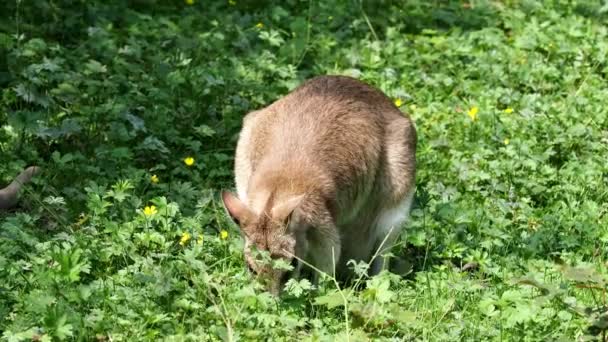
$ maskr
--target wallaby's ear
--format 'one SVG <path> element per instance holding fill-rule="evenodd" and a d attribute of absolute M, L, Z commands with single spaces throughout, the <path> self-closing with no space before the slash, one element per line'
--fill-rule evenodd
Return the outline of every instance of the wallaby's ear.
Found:
<path fill-rule="evenodd" d="M 303 195 L 299 195 L 291 197 L 285 201 L 279 203 L 272 208 L 271 212 L 271 216 L 274 220 L 278 221 L 283 222 L 287 221 L 291 216 L 295 209 L 299 206 L 303 199 L 305 195 L 301 194 Z"/>
<path fill-rule="evenodd" d="M 241 200 L 237 196 L 230 192 L 222 191 L 222 200 L 225 208 L 229 215 L 236 224 L 240 226 L 251 216 L 251 212 Z"/>

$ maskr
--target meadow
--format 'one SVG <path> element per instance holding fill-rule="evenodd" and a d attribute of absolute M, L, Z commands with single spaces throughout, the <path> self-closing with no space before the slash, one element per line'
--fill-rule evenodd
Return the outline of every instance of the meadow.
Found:
<path fill-rule="evenodd" d="M 296 341 L 573 341 L 606 340 L 608 267 L 608 3 L 598 0 L 410 1 L 130 0 L 7 0 L 0 5 L 0 188 L 28 165 L 39 165 L 43 172 L 23 189 L 18 207 L 0 212 L 0 341 Z M 386 272 L 370 279 L 361 273 L 358 289 L 341 286 L 326 276 L 315 288 L 306 280 L 290 280 L 281 299 L 269 295 L 248 273 L 243 262 L 243 239 L 222 208 L 219 191 L 234 188 L 232 162 L 242 116 L 283 96 L 306 79 L 321 74 L 349 74 L 381 89 L 415 121 L 418 134 L 417 191 L 411 217 L 393 253 L 401 262 L 398 274 Z"/>

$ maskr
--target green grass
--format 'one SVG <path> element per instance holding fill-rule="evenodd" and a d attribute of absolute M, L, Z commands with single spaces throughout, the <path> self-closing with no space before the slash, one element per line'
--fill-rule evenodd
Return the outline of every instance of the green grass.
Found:
<path fill-rule="evenodd" d="M 155 340 L 330 340 L 527 341 L 604 339 L 608 323 L 606 312 L 608 217 L 608 6 L 599 1 L 383 1 L 361 3 L 356 1 L 195 1 L 192 6 L 180 1 L 29 1 L 3 2 L 0 23 L 0 184 L 5 184 L 26 165 L 39 164 L 45 172 L 26 188 L 18 208 L 0 214 L 0 340 L 87 340 L 110 341 Z M 415 207 L 395 254 L 412 263 L 413 271 L 404 276 L 385 273 L 365 281 L 365 290 L 339 289 L 327 278 L 315 290 L 305 281 L 289 283 L 285 297 L 277 301 L 245 272 L 240 235 L 224 214 L 217 190 L 232 187 L 232 156 L 242 116 L 281 97 L 305 79 L 320 74 L 348 74 L 381 88 L 414 118 L 418 133 L 418 188 Z M 143 209 L 153 204 L 158 212 L 148 217 Z M 195 158 L 192 167 L 184 164 L 185 157 Z"/>

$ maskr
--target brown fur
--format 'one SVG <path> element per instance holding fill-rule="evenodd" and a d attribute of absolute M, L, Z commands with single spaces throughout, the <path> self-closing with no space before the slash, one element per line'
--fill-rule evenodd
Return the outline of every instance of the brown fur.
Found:
<path fill-rule="evenodd" d="M 401 113 L 386 96 L 379 91 L 355 79 L 341 76 L 321 76 L 309 80 L 289 94 L 263 109 L 250 113 L 245 117 L 235 156 L 235 176 L 238 195 L 223 193 L 225 208 L 238 223 L 245 237 L 245 259 L 254 272 L 269 279 L 269 289 L 277 294 L 285 281 L 285 273 L 257 263 L 251 256 L 250 246 L 269 251 L 272 257 L 291 261 L 295 255 L 323 271 L 341 278 L 348 276 L 346 262 L 350 259 L 369 261 L 384 238 L 391 245 L 399 235 L 401 224 L 395 224 L 388 239 L 386 229 L 379 222 L 389 222 L 395 214 L 400 217 L 401 202 L 406 215 L 415 185 L 416 131 L 409 117 Z M 299 262 L 293 275 L 297 276 L 303 267 Z M 382 266 L 374 265 L 371 273 L 377 273 Z M 392 209 L 389 215 L 383 221 L 382 215 Z"/>

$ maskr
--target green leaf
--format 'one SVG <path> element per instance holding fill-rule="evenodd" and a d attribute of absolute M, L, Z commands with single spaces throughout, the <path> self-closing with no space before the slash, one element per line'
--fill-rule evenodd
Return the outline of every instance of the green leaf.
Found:
<path fill-rule="evenodd" d="M 345 304 L 341 293 L 336 290 L 331 290 L 327 294 L 315 298 L 314 305 L 323 305 L 330 309 L 341 306 Z"/>
<path fill-rule="evenodd" d="M 89 74 L 102 73 L 106 73 L 108 68 L 99 62 L 91 59 L 85 65 L 86 70 L 88 75 Z"/>
<path fill-rule="evenodd" d="M 216 133 L 217 132 L 210 127 L 206 125 L 201 125 L 194 128 L 195 132 L 199 135 L 207 137 L 211 137 L 215 135 Z"/>

